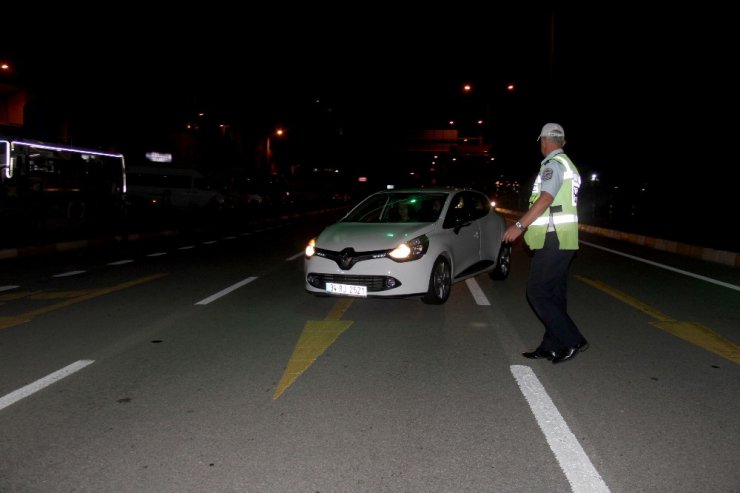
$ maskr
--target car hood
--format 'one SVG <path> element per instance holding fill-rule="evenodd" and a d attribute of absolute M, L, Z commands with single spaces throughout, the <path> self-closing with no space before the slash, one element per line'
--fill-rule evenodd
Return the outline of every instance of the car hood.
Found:
<path fill-rule="evenodd" d="M 401 243 L 434 230 L 434 225 L 427 223 L 412 223 L 408 224 L 386 223 L 369 224 L 365 223 L 336 223 L 324 229 L 318 237 L 316 244 L 318 248 L 335 251 L 340 251 L 346 248 L 353 248 L 356 252 L 392 249 Z"/>

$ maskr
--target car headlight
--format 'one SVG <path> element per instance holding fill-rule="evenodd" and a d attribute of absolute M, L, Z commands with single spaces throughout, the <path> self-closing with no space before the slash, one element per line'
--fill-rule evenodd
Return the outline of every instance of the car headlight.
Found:
<path fill-rule="evenodd" d="M 428 248 L 429 242 L 428 238 L 424 235 L 423 235 L 403 243 L 387 254 L 393 259 L 398 262 L 405 262 L 419 259 L 425 254 Z"/>
<path fill-rule="evenodd" d="M 312 257 L 315 253 L 315 250 L 316 238 L 312 238 L 308 243 L 305 249 L 305 257 L 308 258 Z"/>

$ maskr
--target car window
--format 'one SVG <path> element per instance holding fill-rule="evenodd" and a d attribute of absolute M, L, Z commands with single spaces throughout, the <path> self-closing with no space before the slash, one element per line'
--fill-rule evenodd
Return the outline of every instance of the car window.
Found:
<path fill-rule="evenodd" d="M 420 220 L 423 222 L 433 222 L 439 219 L 442 210 L 444 206 L 445 199 L 445 195 L 438 195 L 424 195 L 420 204 Z"/>
<path fill-rule="evenodd" d="M 340 222 L 355 222 L 370 223 L 381 222 L 383 217 L 387 214 L 387 205 L 389 201 L 389 197 L 383 194 L 372 195 L 361 202 L 346 215 Z"/>
<path fill-rule="evenodd" d="M 455 226 L 461 222 L 465 223 L 483 217 L 489 213 L 491 207 L 490 202 L 485 195 L 471 191 L 463 191 L 456 194 L 453 198 L 443 224 L 443 228 L 450 228 Z"/>
<path fill-rule="evenodd" d="M 491 207 L 490 202 L 487 197 L 477 193 L 471 193 L 469 199 L 470 210 L 469 212 L 470 216 L 469 217 L 473 220 L 483 217 L 489 213 Z"/>
<path fill-rule="evenodd" d="M 396 223 L 419 222 L 432 222 L 438 220 L 448 194 L 444 192 L 433 193 L 419 192 L 394 192 L 392 193 L 380 193 L 368 197 L 347 214 L 341 221 L 346 222 L 355 222 L 372 223 L 379 222 Z"/>
<path fill-rule="evenodd" d="M 466 207 L 466 195 L 462 192 L 458 192 L 452 199 L 444 221 L 443 227 L 447 228 L 455 226 L 456 221 L 459 221 L 467 216 Z"/>

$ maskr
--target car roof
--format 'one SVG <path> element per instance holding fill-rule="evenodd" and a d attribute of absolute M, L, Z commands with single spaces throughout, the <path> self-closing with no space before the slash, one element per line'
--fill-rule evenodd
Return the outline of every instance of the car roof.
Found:
<path fill-rule="evenodd" d="M 406 188 L 399 188 L 389 189 L 378 191 L 381 193 L 396 193 L 400 192 L 409 193 L 437 193 L 442 192 L 447 193 L 458 190 L 457 188 L 433 187 L 420 187 L 416 188 L 412 187 L 408 187 Z"/>

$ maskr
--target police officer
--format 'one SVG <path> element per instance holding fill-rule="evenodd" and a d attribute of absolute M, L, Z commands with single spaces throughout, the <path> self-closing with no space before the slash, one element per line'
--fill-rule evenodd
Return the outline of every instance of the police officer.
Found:
<path fill-rule="evenodd" d="M 567 279 L 570 265 L 578 249 L 577 195 L 581 180 L 577 168 L 564 152 L 565 141 L 563 127 L 556 123 L 548 123 L 543 126 L 539 138 L 541 152 L 544 157 L 529 200 L 529 210 L 504 233 L 504 242 L 512 242 L 523 234 L 527 246 L 533 251 L 527 288 L 527 297 L 536 314 L 545 325 L 545 333 L 539 346 L 533 351 L 521 353 L 528 359 L 550 359 L 554 364 L 570 360 L 588 347 L 588 343 L 567 312 Z"/>

